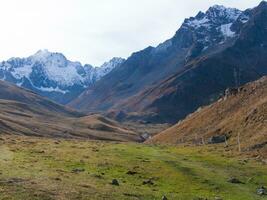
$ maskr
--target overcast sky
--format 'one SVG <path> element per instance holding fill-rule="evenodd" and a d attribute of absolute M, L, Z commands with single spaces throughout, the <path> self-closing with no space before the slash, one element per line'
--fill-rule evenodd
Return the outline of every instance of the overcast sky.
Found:
<path fill-rule="evenodd" d="M 69 59 L 95 65 L 99 65 L 113 57 L 127 57 L 133 52 L 138 51 L 150 45 L 154 46 L 173 36 L 185 18 L 196 15 L 199 10 L 205 11 L 214 4 L 219 4 L 231 7 L 235 7 L 242 9 L 253 7 L 260 3 L 260 0 L 0 0 L 0 22 L 1 26 L 0 37 L 0 60 L 5 60 L 11 57 L 24 57 L 32 54 L 41 49 L 47 49 L 51 51 L 61 52 L 65 54 Z"/>

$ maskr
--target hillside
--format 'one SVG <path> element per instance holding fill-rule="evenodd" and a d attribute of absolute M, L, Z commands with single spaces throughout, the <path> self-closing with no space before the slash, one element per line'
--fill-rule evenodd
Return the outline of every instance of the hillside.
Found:
<path fill-rule="evenodd" d="M 87 116 L 55 103 L 32 92 L 1 81 L 0 84 L 0 128 L 1 134 L 6 134 L 27 135 L 45 137 L 81 138 L 105 140 L 128 141 L 140 141 L 139 135 L 122 127 L 114 121 L 110 120 L 98 115 Z"/>
<path fill-rule="evenodd" d="M 226 8 L 222 6 L 214 6 L 204 13 L 202 12 L 192 18 L 186 19 L 174 37 L 155 48 L 151 47 L 139 52 L 135 53 L 124 62 L 121 66 L 114 70 L 90 88 L 68 105 L 87 112 L 101 111 L 111 113 L 111 111 L 117 120 L 123 114 L 129 119 L 133 118 L 155 123 L 175 123 L 201 106 L 209 104 L 217 100 L 220 95 L 226 88 L 244 84 L 258 79 L 267 74 L 267 70 L 266 65 L 267 39 L 266 35 L 267 3 L 263 1 L 258 7 L 244 11 L 231 8 Z"/>
<path fill-rule="evenodd" d="M 235 148 L 237 151 L 237 144 L 238 135 L 240 134 L 241 151 L 258 151 L 266 156 L 267 150 L 267 77 L 263 77 L 262 79 L 255 81 L 237 89 L 233 89 L 215 103 L 200 109 L 196 112 L 190 115 L 184 120 L 172 127 L 164 131 L 147 141 L 147 143 L 174 144 L 188 143 L 201 144 L 207 144 L 210 138 L 214 136 L 222 136 L 228 138 L 228 144 L 230 148 Z"/>

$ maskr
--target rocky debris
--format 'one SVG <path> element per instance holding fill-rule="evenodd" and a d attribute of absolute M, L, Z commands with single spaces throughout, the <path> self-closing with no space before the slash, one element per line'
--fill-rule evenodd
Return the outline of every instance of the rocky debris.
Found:
<path fill-rule="evenodd" d="M 85 169 L 80 168 L 76 168 L 72 170 L 72 173 L 80 173 L 85 171 Z"/>
<path fill-rule="evenodd" d="M 242 182 L 238 179 L 234 177 L 232 177 L 227 181 L 230 183 L 237 184 L 241 184 Z"/>
<path fill-rule="evenodd" d="M 257 194 L 263 196 L 263 195 L 267 195 L 267 189 L 263 186 L 257 189 Z"/>
<path fill-rule="evenodd" d="M 223 143 L 227 141 L 227 136 L 226 135 L 223 135 L 219 136 L 211 136 L 213 137 L 209 138 L 209 142 L 207 143 L 212 144 L 216 144 Z"/>
<path fill-rule="evenodd" d="M 111 184 L 115 186 L 119 186 L 119 183 L 117 179 L 113 179 L 111 183 Z"/>

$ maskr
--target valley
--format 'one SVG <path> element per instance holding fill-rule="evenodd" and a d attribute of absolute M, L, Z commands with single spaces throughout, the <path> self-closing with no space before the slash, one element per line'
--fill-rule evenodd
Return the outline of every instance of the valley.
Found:
<path fill-rule="evenodd" d="M 56 140 L 17 136 L 2 136 L 0 141 L 2 153 L 0 157 L 0 188 L 1 194 L 0 199 L 52 199 L 122 199 L 160 199 L 164 196 L 169 199 L 177 199 L 186 200 L 199 199 L 260 200 L 266 199 L 266 197 L 257 195 L 257 189 L 267 184 L 267 166 L 253 158 L 249 159 L 244 156 L 225 151 L 223 145 L 215 146 L 196 147 L 184 146 L 154 146 L 130 143 L 72 140 L 60 139 Z M 243 183 L 232 183 L 228 181 L 233 177 Z"/>
<path fill-rule="evenodd" d="M 67 59 L 63 53 L 40 50 L 34 54 L 26 57 L 13 57 L 0 63 L 0 200 L 155 200 L 267 200 L 267 4 L 265 0 L 257 6 L 243 10 L 217 5 L 211 6 L 204 12 L 200 11 L 193 17 L 186 18 L 172 37 L 154 47 L 150 46 L 133 53 L 127 58 L 115 57 L 101 65 L 94 66 Z M 105 46 L 106 51 L 115 51 L 116 47 L 112 45 L 111 50 Z M 98 37 L 109 33 L 97 33 Z"/>

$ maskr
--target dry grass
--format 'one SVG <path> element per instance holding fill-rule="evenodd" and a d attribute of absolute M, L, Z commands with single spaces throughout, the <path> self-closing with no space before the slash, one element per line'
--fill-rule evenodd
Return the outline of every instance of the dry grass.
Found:
<path fill-rule="evenodd" d="M 262 156 L 266 156 L 267 134 L 267 76 L 257 81 L 244 86 L 237 95 L 233 95 L 225 99 L 221 99 L 217 102 L 209 106 L 203 108 L 189 116 L 183 121 L 168 129 L 151 139 L 148 143 L 161 143 L 178 144 L 186 142 L 197 144 L 202 143 L 202 138 L 206 143 L 211 136 L 220 135 L 226 135 L 230 137 L 229 141 L 229 149 L 237 150 L 237 136 L 240 134 L 241 147 L 242 151 L 250 151 L 255 152 L 255 155 L 261 154 Z"/>

